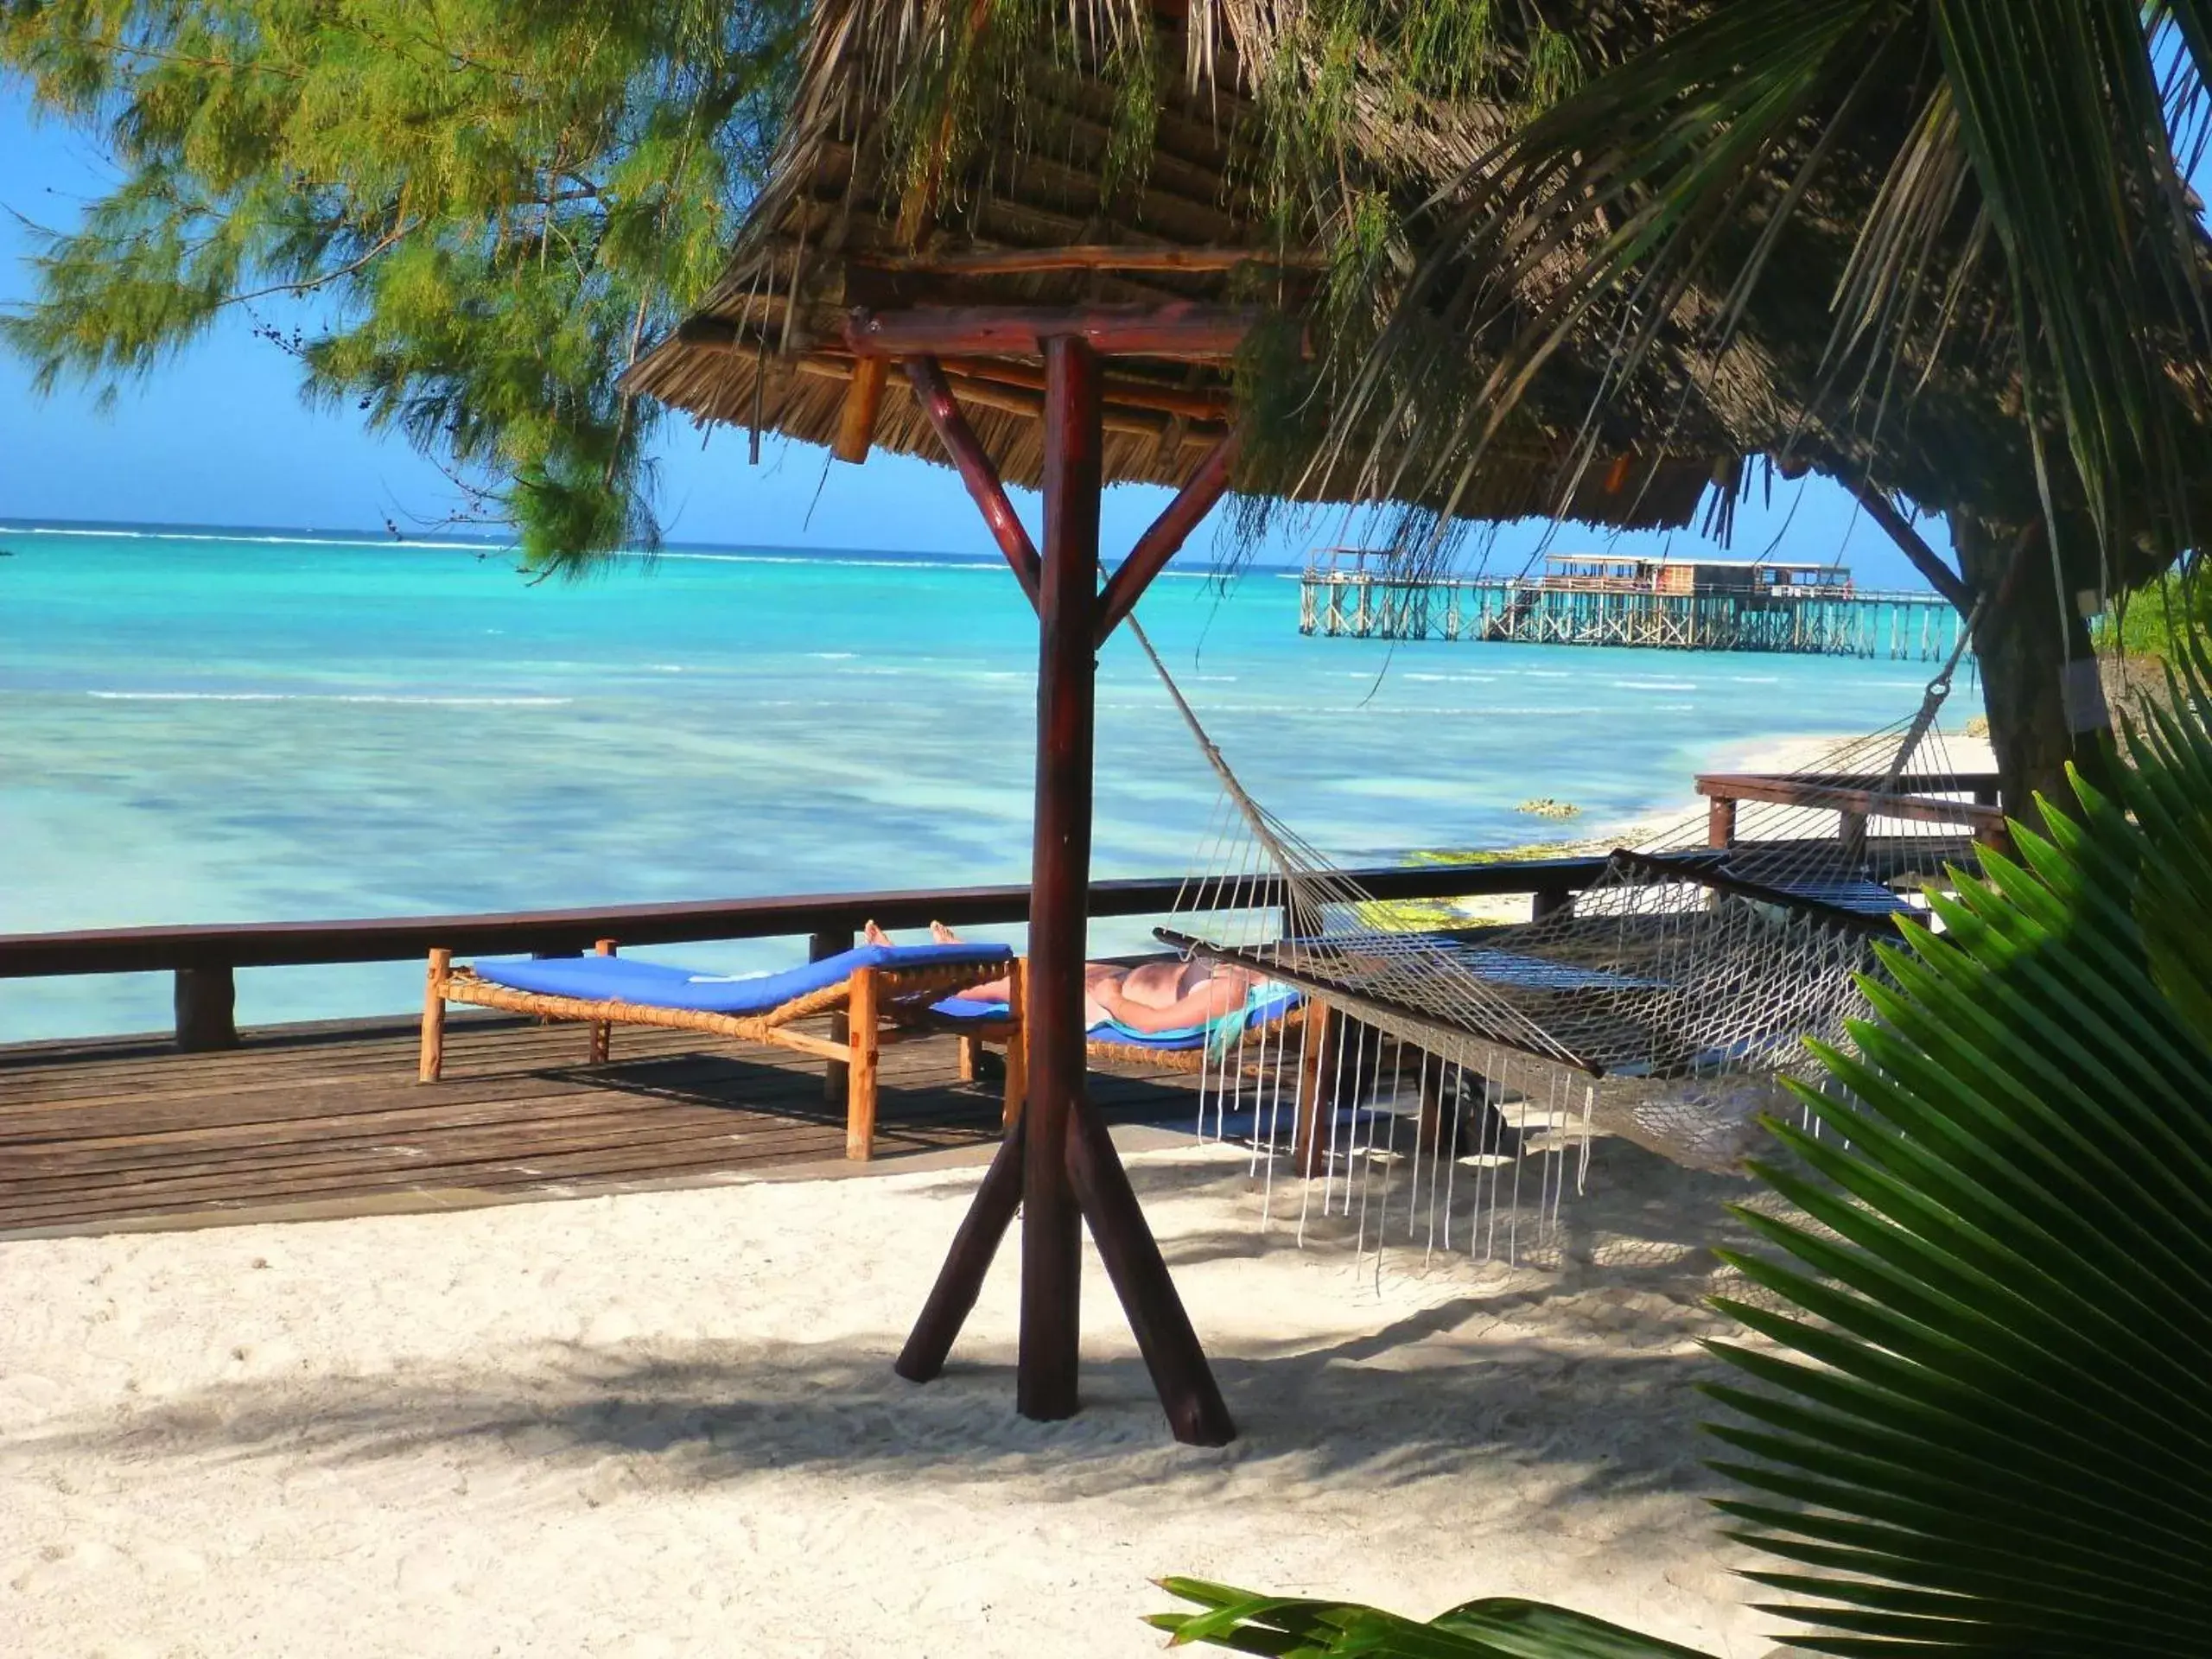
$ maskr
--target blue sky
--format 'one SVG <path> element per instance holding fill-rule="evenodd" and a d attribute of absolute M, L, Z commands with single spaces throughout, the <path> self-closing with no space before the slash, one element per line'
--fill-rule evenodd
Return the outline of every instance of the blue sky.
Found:
<path fill-rule="evenodd" d="M 348 531 L 435 522 L 454 508 L 454 492 L 442 474 L 398 439 L 372 436 L 349 413 L 311 410 L 299 398 L 296 364 L 238 315 L 102 410 L 92 390 L 71 387 L 40 398 L 21 359 L 0 353 L 0 519 L 81 519 Z M 946 468 L 880 452 L 861 467 L 825 462 L 823 450 L 768 443 L 760 468 L 747 467 L 742 435 L 672 427 L 664 442 L 662 517 L 672 541 L 747 545 L 988 552 L 991 546 L 957 479 Z M 21 86 L 0 81 L 0 306 L 22 302 L 31 291 L 30 238 L 14 216 L 61 229 L 114 177 L 97 147 L 78 133 L 35 118 Z M 1776 487 L 1772 506 L 1745 503 L 1733 550 L 1741 556 L 1777 550 L 1792 557 L 1841 558 L 1866 585 L 1923 587 L 1913 569 L 1837 486 L 1812 480 Z M 1166 492 L 1127 486 L 1108 493 L 1102 550 L 1109 563 L 1161 507 Z M 1344 527 L 1330 514 L 1262 550 L 1268 560 L 1295 561 L 1310 542 L 1343 539 Z M 1488 559 L 1491 569 L 1518 569 L 1546 529 L 1527 524 L 1502 531 Z M 1611 537 L 1570 525 L 1553 543 L 1560 550 L 1657 550 L 1659 536 Z M 1202 527 L 1183 556 L 1205 562 L 1224 549 L 1221 537 Z M 1710 545 L 1680 533 L 1670 539 L 1677 553 Z M 1017 504 L 1035 529 L 1036 499 L 1018 493 Z"/>

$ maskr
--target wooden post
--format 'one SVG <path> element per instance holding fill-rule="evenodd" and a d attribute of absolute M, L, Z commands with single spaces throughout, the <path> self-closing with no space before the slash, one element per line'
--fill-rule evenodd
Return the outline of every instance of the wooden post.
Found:
<path fill-rule="evenodd" d="M 1025 1020 L 1030 1051 L 1030 1092 L 1027 1106 L 1017 1408 L 1025 1416 L 1050 1421 L 1077 1410 L 1077 1355 L 1079 1325 L 1081 1217 L 1068 1174 L 1069 1130 L 1084 1086 L 1084 995 L 1095 710 L 1092 627 L 1097 584 L 1097 534 L 1103 469 L 1099 363 L 1082 341 L 1061 335 L 1046 342 L 1047 378 L 1044 493 L 1046 546 L 1042 562 L 1037 763 L 1029 958 Z"/>
<path fill-rule="evenodd" d="M 840 412 L 839 422 L 831 452 L 837 460 L 853 463 L 863 462 L 868 458 L 886 386 L 889 364 L 883 358 L 861 358 L 855 360 L 854 372 Z"/>
<path fill-rule="evenodd" d="M 1717 849 L 1726 849 L 1732 845 L 1736 832 L 1738 802 L 1733 798 L 1716 796 L 1710 800 L 1708 810 L 1708 846 Z"/>
<path fill-rule="evenodd" d="M 871 1158 L 877 1108 L 879 1038 L 879 972 L 874 968 L 857 969 L 851 977 L 848 1014 L 849 1062 L 847 1112 L 846 1152 L 849 1160 L 866 1160 Z"/>
<path fill-rule="evenodd" d="M 418 1081 L 425 1084 L 438 1081 L 442 1075 L 446 1001 L 443 993 L 453 956 L 449 950 L 432 949 L 428 955 L 424 1004 L 421 1033 Z"/>
<path fill-rule="evenodd" d="M 234 1048 L 239 1044 L 235 1022 L 235 990 L 232 968 L 222 965 L 177 969 L 174 982 L 175 1044 L 181 1052 L 206 1052 Z"/>
<path fill-rule="evenodd" d="M 1425 1052 L 1418 1058 L 1418 1110 L 1416 1143 L 1421 1154 L 1433 1155 L 1449 1147 L 1450 1141 L 1446 1131 L 1450 1115 L 1445 1096 L 1443 1064 Z M 1450 1104 L 1450 1111 L 1456 1111 L 1456 1100 Z"/>
<path fill-rule="evenodd" d="M 595 1021 L 591 1023 L 588 1052 L 588 1063 L 594 1065 L 606 1064 L 610 1058 L 612 1022 Z M 594 942 L 594 953 L 603 957 L 616 955 L 617 943 L 614 939 L 603 938 Z"/>
<path fill-rule="evenodd" d="M 1539 921 L 1554 915 L 1573 915 L 1573 894 L 1568 889 L 1554 887 L 1538 890 L 1531 898 L 1531 921 Z"/>
<path fill-rule="evenodd" d="M 1018 957 L 1009 967 L 1009 1007 L 1014 1015 L 1014 1028 L 1007 1041 L 1002 1125 L 1012 1131 L 1021 1114 L 1027 1090 L 1027 1029 L 1021 1016 L 1026 1008 L 1026 960 Z"/>
<path fill-rule="evenodd" d="M 1306 1019 L 1305 1045 L 1300 1065 L 1297 1135 L 1299 1173 L 1308 1179 L 1325 1173 L 1328 1160 L 1327 1128 L 1332 1118 L 1332 1103 L 1325 1099 L 1328 1087 L 1328 1051 L 1332 1033 L 1332 1012 L 1325 1002 L 1308 1001 Z"/>
<path fill-rule="evenodd" d="M 814 932 L 809 939 L 809 961 L 817 963 L 841 954 L 854 948 L 855 937 L 852 931 Z M 849 1071 L 846 1062 L 832 1060 L 827 1064 L 824 1082 L 824 1103 L 831 1108 L 842 1108 L 849 1099 Z M 836 1014 L 830 1018 L 829 1040 L 841 1044 L 849 1042 L 849 1023 L 845 1014 Z"/>

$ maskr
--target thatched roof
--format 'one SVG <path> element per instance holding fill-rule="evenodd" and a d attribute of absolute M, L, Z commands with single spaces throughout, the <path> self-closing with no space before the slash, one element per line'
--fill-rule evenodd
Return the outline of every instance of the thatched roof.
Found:
<path fill-rule="evenodd" d="M 850 459 L 872 446 L 943 462 L 941 442 L 900 375 L 891 374 L 858 446 L 850 427 L 860 366 L 842 335 L 854 308 L 1189 302 L 1261 303 L 1285 319 L 1303 316 L 1330 274 L 1316 221 L 1286 224 L 1260 185 L 1266 165 L 1240 52 L 1274 50 L 1266 6 L 1209 8 L 1196 39 L 1180 3 L 1096 6 L 1089 37 L 1013 46 L 1020 64 L 996 67 L 998 93 L 916 137 L 908 93 L 914 80 L 962 73 L 954 28 L 962 10 L 938 0 L 818 0 L 786 132 L 771 179 L 741 228 L 727 273 L 679 328 L 640 361 L 626 384 L 698 417 L 836 447 Z M 1576 443 L 1582 404 L 1548 421 L 1541 406 L 1492 449 L 1456 497 L 1459 517 L 1498 520 L 1548 513 L 1623 528 L 1682 526 L 1738 454 L 1710 424 L 1691 423 L 1663 448 L 1624 439 L 1590 455 Z M 1253 392 L 1250 364 L 1115 358 L 1105 386 L 1107 480 L 1179 484 Z M 1008 482 L 1034 486 L 1042 475 L 1042 374 L 1033 356 L 950 359 L 943 365 L 976 435 Z M 1391 172 L 1435 177 L 1466 163 L 1491 137 L 1480 119 L 1424 120 L 1395 100 L 1366 127 Z M 1360 500 L 1392 493 L 1344 465 L 1330 472 L 1270 473 L 1258 486 L 1315 501 Z M 1140 90 L 1146 109 L 1133 121 L 1128 78 L 1148 63 L 1166 67 Z M 1112 31 L 1143 16 L 1157 37 L 1135 46 Z M 1052 268 L 1008 269 L 1026 250 Z M 1238 482 L 1254 484 L 1249 456 Z"/>

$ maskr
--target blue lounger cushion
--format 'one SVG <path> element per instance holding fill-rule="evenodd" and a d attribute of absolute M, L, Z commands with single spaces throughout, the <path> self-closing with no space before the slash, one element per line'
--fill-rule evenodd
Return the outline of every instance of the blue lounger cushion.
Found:
<path fill-rule="evenodd" d="M 478 962 L 474 967 L 478 978 L 516 989 L 588 1001 L 620 1001 L 648 1006 L 732 1015 L 758 1014 L 842 981 L 861 968 L 908 969 L 950 966 L 974 967 L 979 979 L 989 977 L 1012 963 L 1014 952 L 1004 944 L 959 944 L 903 946 L 866 945 L 785 971 L 756 976 L 716 975 L 617 956 Z"/>

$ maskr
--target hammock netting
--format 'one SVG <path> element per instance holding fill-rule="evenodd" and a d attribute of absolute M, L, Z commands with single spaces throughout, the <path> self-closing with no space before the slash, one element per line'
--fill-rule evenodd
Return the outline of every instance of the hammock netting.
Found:
<path fill-rule="evenodd" d="M 1784 1080 L 1833 1087 L 1808 1042 L 1849 1047 L 1848 1022 L 1870 1013 L 1858 978 L 1878 971 L 1873 941 L 1895 936 L 1897 918 L 1925 911 L 1924 887 L 1974 860 L 1973 800 L 1957 784 L 1936 719 L 1957 660 L 1934 681 L 1911 719 L 1835 747 L 1789 777 L 1791 802 L 1739 798 L 1733 808 L 1624 835 L 1592 885 L 1542 918 L 1503 925 L 1450 906 L 1379 902 L 1250 794 L 1215 747 L 1154 653 L 1154 661 L 1222 785 L 1212 826 L 1161 939 L 1192 957 L 1305 995 L 1298 1017 L 1217 1032 L 1206 1050 L 1199 1096 L 1200 1133 L 1249 1142 L 1269 1218 L 1351 1217 L 1364 1249 L 1385 1237 L 1522 1261 L 1555 1248 L 1563 1197 L 1586 1175 L 1593 1140 L 1620 1136 L 1696 1169 L 1732 1170 L 1764 1140 L 1761 1115 L 1808 1119 Z"/>

